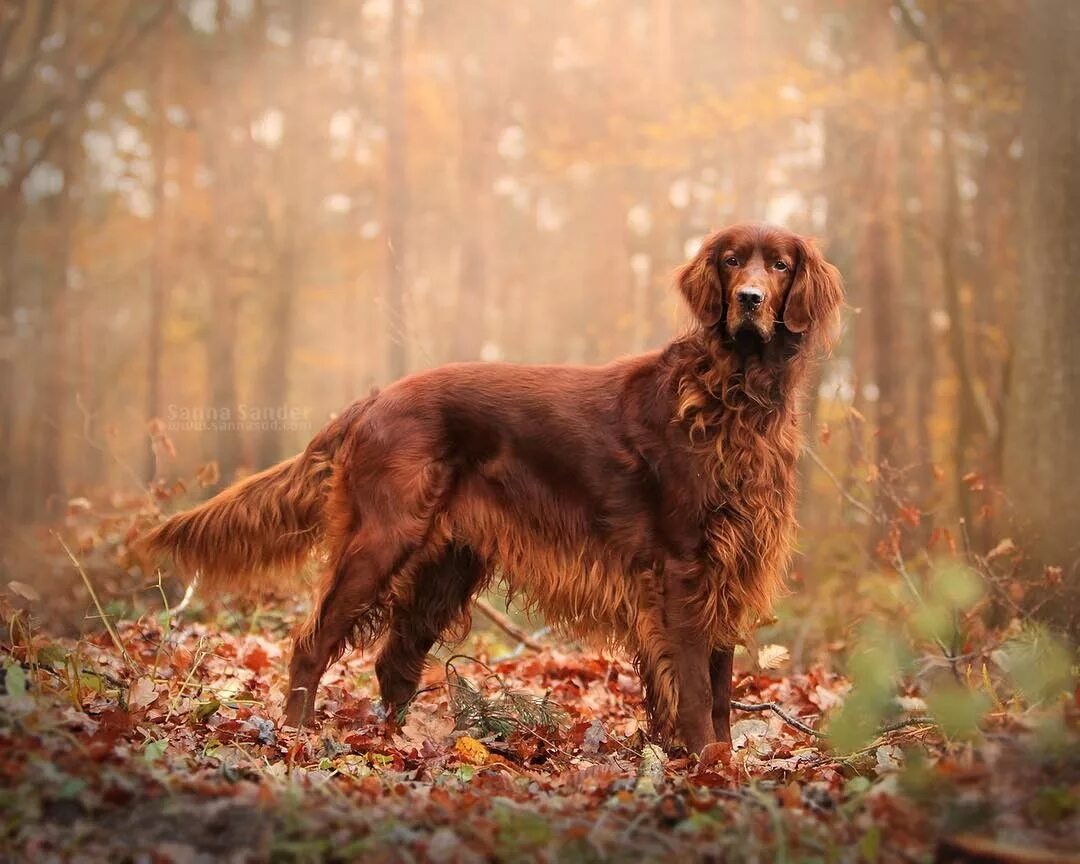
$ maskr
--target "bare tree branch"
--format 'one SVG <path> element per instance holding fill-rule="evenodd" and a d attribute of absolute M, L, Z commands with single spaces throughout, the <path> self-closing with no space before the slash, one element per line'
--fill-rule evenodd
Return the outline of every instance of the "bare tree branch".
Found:
<path fill-rule="evenodd" d="M 7 16 L 0 24 L 0 70 L 4 69 L 8 47 L 23 18 L 26 8 L 26 0 L 13 0 L 4 7 L 3 13 Z"/>
<path fill-rule="evenodd" d="M 30 43 L 30 47 L 26 57 L 9 78 L 0 80 L 0 118 L 4 118 L 17 103 L 42 56 L 41 46 L 55 11 L 55 0 L 42 0 L 38 13 L 37 22 Z"/>
<path fill-rule="evenodd" d="M 0 134 L 10 130 L 24 130 L 63 107 L 67 96 L 64 92 L 59 92 L 50 98 L 44 99 L 35 107 L 25 110 L 21 115 L 4 119 L 0 123 Z M 85 14 L 72 14 L 65 27 L 65 37 L 70 39 L 69 34 L 80 32 L 88 21 L 93 21 L 103 8 L 107 0 L 99 0 L 94 6 L 80 5 L 77 9 Z M 19 101 L 17 97 L 11 108 L 11 114 Z"/>
<path fill-rule="evenodd" d="M 173 4 L 173 0 L 163 0 L 152 15 L 141 22 L 130 35 L 121 30 L 106 51 L 98 65 L 80 81 L 72 98 L 63 103 L 63 108 L 69 110 L 85 103 L 101 81 L 115 66 L 119 64 L 142 39 L 165 20 L 166 14 Z M 30 173 L 47 158 L 63 129 L 63 124 L 53 123 L 43 139 L 37 153 L 24 165 L 10 185 L 16 190 Z M 133 0 L 125 14 L 125 21 L 142 5 L 138 0 Z"/>

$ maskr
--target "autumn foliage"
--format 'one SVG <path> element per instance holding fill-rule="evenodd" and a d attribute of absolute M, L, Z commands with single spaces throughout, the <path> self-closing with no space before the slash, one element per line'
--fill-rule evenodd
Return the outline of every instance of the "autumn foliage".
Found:
<path fill-rule="evenodd" d="M 1073 0 L 514 0 L 135 0 L 107 3 L 0 0 L 0 858 L 5 860 L 548 861 L 1073 862 L 1080 847 L 1080 691 L 1077 684 L 1080 373 L 1080 211 L 1080 5 Z M 809 444 L 800 461 L 796 552 L 777 611 L 736 654 L 734 744 L 666 754 L 647 738 L 638 681 L 626 657 L 596 653 L 510 607 L 508 628 L 478 610 L 466 640 L 433 656 L 418 696 L 400 716 L 384 717 L 369 656 L 350 654 L 331 668 L 317 706 L 319 727 L 298 732 L 280 722 L 291 631 L 309 610 L 310 571 L 282 596 L 213 605 L 178 572 L 140 570 L 130 543 L 164 518 L 295 453 L 344 406 L 408 372 L 459 360 L 595 363 L 661 346 L 680 330 L 672 276 L 717 226 L 762 218 L 815 237 L 848 286 L 843 334 L 798 415 Z"/>

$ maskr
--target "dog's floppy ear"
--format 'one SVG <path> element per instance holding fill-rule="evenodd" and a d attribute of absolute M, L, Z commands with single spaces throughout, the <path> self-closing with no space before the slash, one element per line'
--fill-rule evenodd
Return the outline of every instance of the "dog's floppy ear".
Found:
<path fill-rule="evenodd" d="M 783 314 L 783 322 L 786 328 L 795 333 L 802 333 L 813 327 L 823 329 L 827 338 L 834 325 L 843 301 L 842 279 L 836 267 L 826 261 L 812 240 L 799 238 L 800 262 L 786 301 Z"/>
<path fill-rule="evenodd" d="M 722 288 L 716 264 L 714 260 L 717 242 L 717 234 L 705 239 L 695 257 L 678 271 L 677 285 L 694 315 L 702 325 L 709 327 L 714 325 L 723 318 L 723 307 Z"/>

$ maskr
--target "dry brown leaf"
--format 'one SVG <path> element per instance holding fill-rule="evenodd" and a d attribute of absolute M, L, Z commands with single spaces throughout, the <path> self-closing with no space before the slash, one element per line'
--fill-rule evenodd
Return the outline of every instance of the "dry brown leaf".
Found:
<path fill-rule="evenodd" d="M 34 602 L 40 601 L 40 594 L 31 586 L 19 581 L 12 580 L 7 583 L 9 591 L 27 600 Z"/>
<path fill-rule="evenodd" d="M 992 549 L 986 555 L 986 560 L 991 560 L 1008 555 L 1014 554 L 1017 550 L 1015 543 L 1009 538 L 1004 538 Z"/>
<path fill-rule="evenodd" d="M 768 644 L 761 647 L 758 652 L 758 663 L 760 668 L 764 670 L 770 670 L 779 668 L 785 664 L 790 660 L 790 653 L 788 648 L 782 645 L 776 644 Z"/>

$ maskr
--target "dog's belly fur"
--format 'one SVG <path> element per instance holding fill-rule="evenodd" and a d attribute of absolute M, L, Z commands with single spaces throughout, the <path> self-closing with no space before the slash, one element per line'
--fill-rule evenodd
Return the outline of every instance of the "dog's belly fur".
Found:
<path fill-rule="evenodd" d="M 650 571 L 631 567 L 632 556 L 613 548 L 599 549 L 568 524 L 564 514 L 547 525 L 523 525 L 520 519 L 508 516 L 496 502 L 473 498 L 467 506 L 450 509 L 451 533 L 455 540 L 471 547 L 486 561 L 491 576 L 501 580 L 509 593 L 526 608 L 540 611 L 548 624 L 597 646 L 619 645 L 631 651 L 636 651 L 635 623 L 644 604 L 652 581 Z"/>

